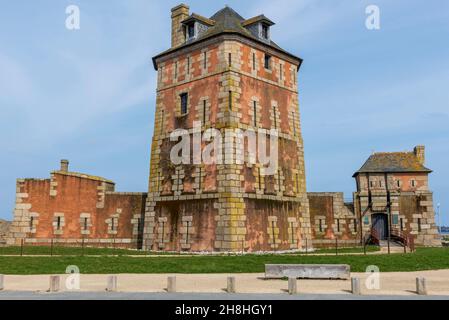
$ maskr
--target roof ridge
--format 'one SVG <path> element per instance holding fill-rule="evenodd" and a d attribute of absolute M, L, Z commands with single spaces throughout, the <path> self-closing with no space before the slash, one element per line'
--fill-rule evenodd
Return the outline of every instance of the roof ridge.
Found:
<path fill-rule="evenodd" d="M 231 6 L 226 5 L 226 6 L 218 11 L 208 19 L 215 20 L 216 16 L 217 16 L 225 12 L 225 11 L 229 11 L 240 20 L 242 21 L 246 20 L 240 14 L 230 7 Z"/>
<path fill-rule="evenodd" d="M 414 154 L 414 152 L 408 151 L 393 151 L 391 152 L 374 152 L 373 155 L 380 154 Z"/>

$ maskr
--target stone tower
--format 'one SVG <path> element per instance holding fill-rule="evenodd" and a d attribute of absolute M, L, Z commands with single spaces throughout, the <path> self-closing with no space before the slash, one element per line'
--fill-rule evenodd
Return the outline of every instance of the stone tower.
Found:
<path fill-rule="evenodd" d="M 183 4 L 172 9 L 172 47 L 152 59 L 158 75 L 154 133 L 152 142 L 149 187 L 144 223 L 144 249 L 178 251 L 242 251 L 295 250 L 311 246 L 309 209 L 306 188 L 303 142 L 301 132 L 297 82 L 297 76 L 302 60 L 282 49 L 271 40 L 270 28 L 275 24 L 262 14 L 247 20 L 227 6 L 209 18 L 189 12 L 189 7 Z M 269 149 L 277 145 L 277 167 L 270 171 L 267 164 L 253 160 L 258 158 L 249 146 L 249 140 L 241 137 L 240 132 L 257 134 L 257 155 L 266 147 L 260 137 L 274 129 L 276 143 L 268 140 Z M 170 137 L 178 129 L 183 129 L 180 139 L 188 138 L 188 163 L 175 163 L 170 155 L 179 140 Z M 217 146 L 213 152 L 215 162 L 195 161 L 211 145 Z M 238 148 L 243 143 L 244 149 Z"/>

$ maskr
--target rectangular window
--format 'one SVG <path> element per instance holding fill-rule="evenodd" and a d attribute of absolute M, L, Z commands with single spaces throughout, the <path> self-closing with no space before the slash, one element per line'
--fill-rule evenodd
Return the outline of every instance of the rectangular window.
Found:
<path fill-rule="evenodd" d="M 165 112 L 163 108 L 161 111 L 161 130 L 160 134 L 164 134 L 163 133 L 165 129 L 164 127 L 165 117 Z"/>
<path fill-rule="evenodd" d="M 267 25 L 263 24 L 262 25 L 262 36 L 264 39 L 268 39 L 269 33 L 269 27 Z"/>
<path fill-rule="evenodd" d="M 84 230 L 86 230 L 88 229 L 88 218 L 84 218 L 84 228 L 83 226 Z"/>
<path fill-rule="evenodd" d="M 255 100 L 253 103 L 253 113 L 254 127 L 257 127 L 257 103 Z"/>
<path fill-rule="evenodd" d="M 261 171 L 259 166 L 258 168 L 258 186 L 260 190 L 261 188 L 262 181 L 261 178 Z"/>
<path fill-rule="evenodd" d="M 296 136 L 296 132 L 295 121 L 295 114 L 296 113 L 292 112 L 292 125 L 294 136 Z"/>
<path fill-rule="evenodd" d="M 228 62 L 230 68 L 232 65 L 232 55 L 230 52 L 228 55 Z"/>
<path fill-rule="evenodd" d="M 368 216 L 364 216 L 364 223 L 365 225 L 369 225 L 370 221 L 369 223 L 369 217 Z"/>
<path fill-rule="evenodd" d="M 229 110 L 232 110 L 232 91 L 229 91 L 228 94 L 228 106 Z"/>
<path fill-rule="evenodd" d="M 281 169 L 279 169 L 278 172 L 278 191 L 281 192 Z"/>
<path fill-rule="evenodd" d="M 206 100 L 203 100 L 203 126 L 206 122 L 206 102 L 207 104 Z"/>
<path fill-rule="evenodd" d="M 111 231 L 114 231 L 115 229 L 115 218 L 111 218 Z"/>
<path fill-rule="evenodd" d="M 392 224 L 397 225 L 399 222 L 399 216 L 397 214 L 393 214 L 392 217 Z"/>
<path fill-rule="evenodd" d="M 319 232 L 323 232 L 323 228 L 322 219 L 319 219 Z"/>
<path fill-rule="evenodd" d="M 30 223 L 29 227 L 32 229 L 34 226 L 34 218 L 32 215 L 30 218 Z"/>
<path fill-rule="evenodd" d="M 187 60 L 187 74 L 190 74 L 190 57 L 188 57 Z"/>
<path fill-rule="evenodd" d="M 60 230 L 61 228 L 61 218 L 59 215 L 57 218 L 57 230 Z"/>
<path fill-rule="evenodd" d="M 207 54 L 205 51 L 203 54 L 203 68 L 206 69 L 207 67 Z"/>
<path fill-rule="evenodd" d="M 336 219 L 337 227 L 337 232 L 340 232 L 340 219 Z"/>
<path fill-rule="evenodd" d="M 252 56 L 253 62 L 253 70 L 256 70 L 256 56 L 254 52 Z"/>
<path fill-rule="evenodd" d="M 265 69 L 269 69 L 270 71 L 271 67 L 271 56 L 267 54 L 265 54 L 264 61 L 264 65 Z"/>
<path fill-rule="evenodd" d="M 421 218 L 419 218 L 417 219 L 418 225 L 418 232 L 421 232 L 422 231 L 421 226 Z"/>
<path fill-rule="evenodd" d="M 187 114 L 188 110 L 188 95 L 187 93 L 183 93 L 180 95 L 181 103 L 181 113 L 182 115 Z"/>
<path fill-rule="evenodd" d="M 159 72 L 159 82 L 162 82 L 163 74 L 163 70 L 164 70 L 162 66 L 161 65 Z"/>
<path fill-rule="evenodd" d="M 176 62 L 175 65 L 175 72 L 174 77 L 176 82 L 178 75 L 178 62 Z"/>
<path fill-rule="evenodd" d="M 191 39 L 195 37 L 195 27 L 194 23 L 187 25 L 187 29 L 188 39 Z"/>
<path fill-rule="evenodd" d="M 400 218 L 400 230 L 403 231 L 404 231 L 404 227 L 403 218 Z"/>
<path fill-rule="evenodd" d="M 280 71 L 280 80 L 283 80 L 283 65 L 281 64 L 279 65 Z"/>

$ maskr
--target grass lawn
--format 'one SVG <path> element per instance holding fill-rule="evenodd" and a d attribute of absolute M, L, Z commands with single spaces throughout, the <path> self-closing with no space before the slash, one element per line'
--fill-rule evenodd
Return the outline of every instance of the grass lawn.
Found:
<path fill-rule="evenodd" d="M 245 273 L 264 272 L 264 264 L 271 263 L 307 263 L 322 264 L 343 263 L 351 265 L 351 270 L 355 272 L 364 272 L 367 266 L 372 265 L 378 266 L 381 272 L 394 271 L 408 271 L 442 269 L 449 269 L 449 248 L 418 248 L 416 252 L 411 254 L 371 255 L 350 255 L 328 256 L 296 255 L 291 254 L 279 255 L 212 256 L 178 257 L 174 256 L 160 257 L 129 257 L 125 256 L 109 257 L 75 257 L 5 257 L 0 256 L 0 274 L 63 274 L 68 265 L 77 265 L 82 273 L 89 274 L 148 273 Z"/>
<path fill-rule="evenodd" d="M 77 256 L 86 255 L 117 255 L 121 256 L 132 255 L 155 255 L 153 254 L 162 255 L 176 255 L 176 253 L 152 252 L 147 252 L 139 250 L 112 248 L 98 248 L 86 247 L 83 249 L 80 247 L 69 247 L 57 246 L 55 245 L 52 250 L 49 246 L 25 246 L 23 249 L 23 255 L 50 255 L 51 253 L 54 255 L 73 255 Z M 0 255 L 21 255 L 21 246 L 10 246 L 8 247 L 0 247 Z M 338 253 L 363 253 L 363 247 L 349 247 L 347 248 L 339 248 Z M 313 253 L 335 253 L 335 249 L 318 249 Z M 380 249 L 376 246 L 367 246 L 367 252 L 377 251 Z"/>

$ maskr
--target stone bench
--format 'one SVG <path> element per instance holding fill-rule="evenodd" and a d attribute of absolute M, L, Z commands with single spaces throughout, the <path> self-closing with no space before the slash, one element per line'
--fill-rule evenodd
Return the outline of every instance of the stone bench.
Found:
<path fill-rule="evenodd" d="M 265 278 L 270 279 L 289 278 L 289 277 L 309 279 L 350 279 L 350 266 L 345 264 L 265 264 Z"/>

